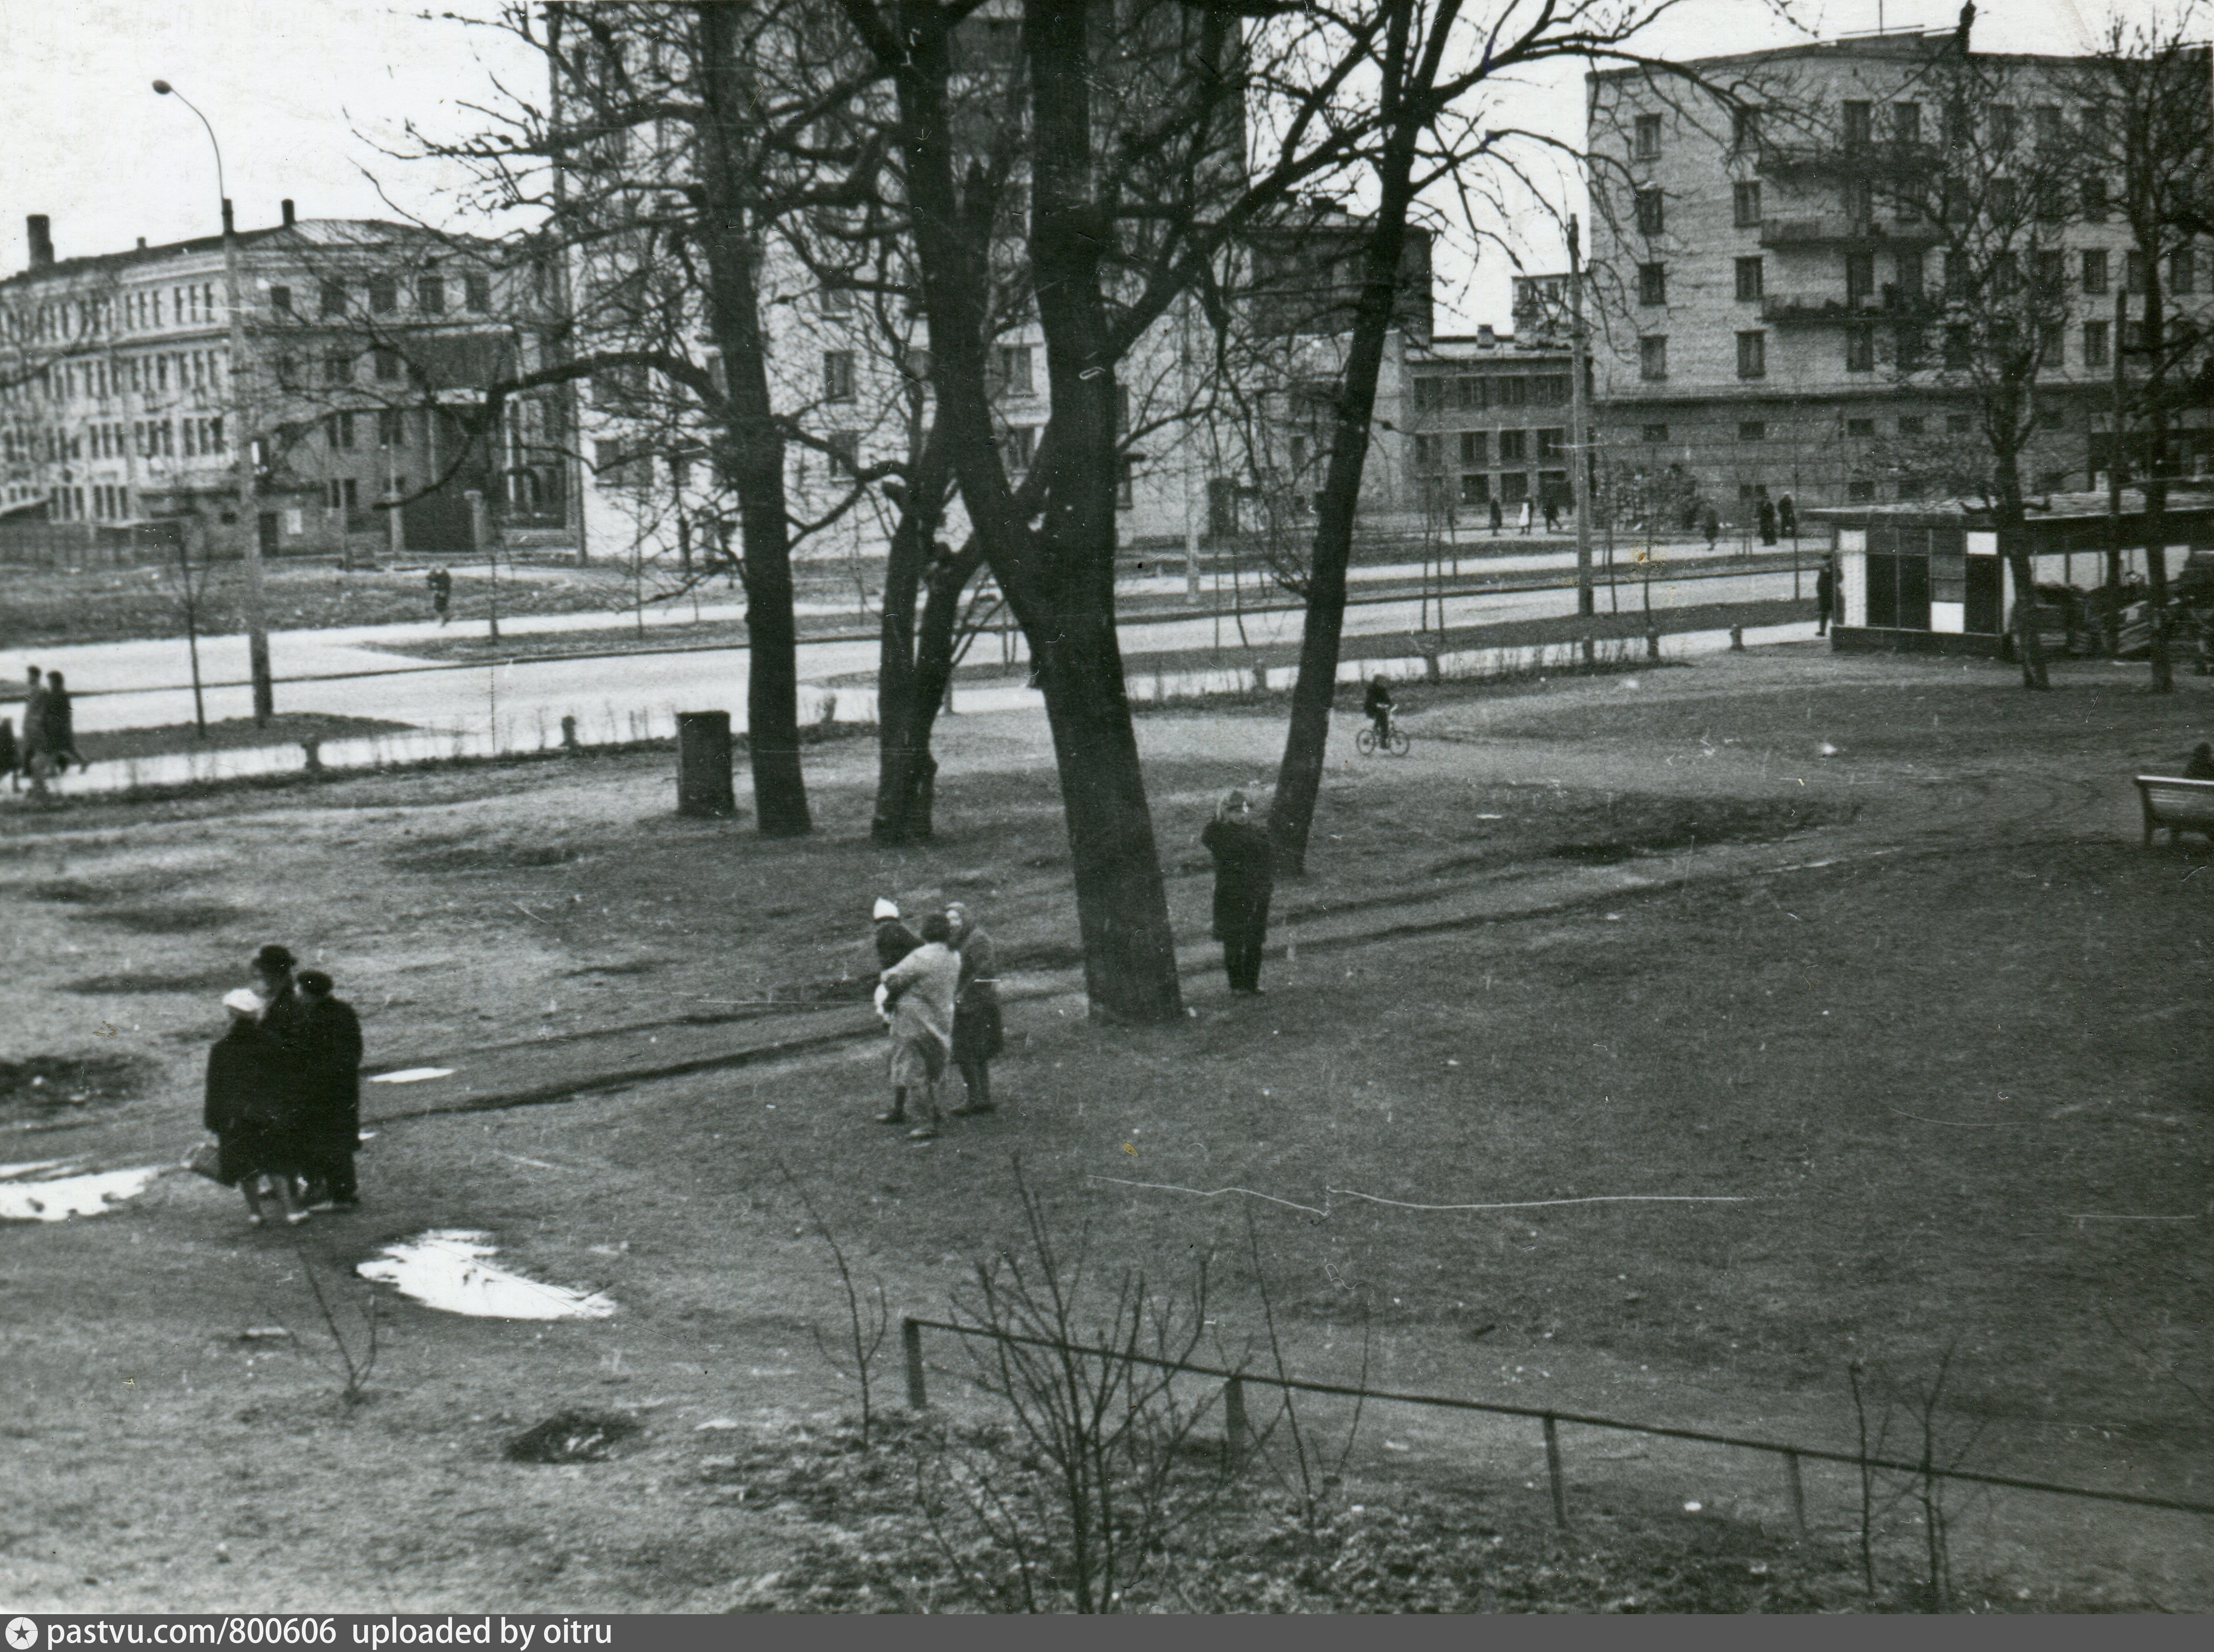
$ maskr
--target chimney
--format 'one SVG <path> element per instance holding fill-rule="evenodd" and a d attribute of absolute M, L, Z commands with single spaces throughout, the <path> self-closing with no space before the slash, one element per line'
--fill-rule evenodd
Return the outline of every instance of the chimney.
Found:
<path fill-rule="evenodd" d="M 290 198 L 282 200 L 281 205 L 282 223 L 284 227 L 291 227 L 295 223 L 295 202 Z"/>
<path fill-rule="evenodd" d="M 27 222 L 30 269 L 34 272 L 52 267 L 55 260 L 49 216 L 42 214 L 28 216 Z"/>
<path fill-rule="evenodd" d="M 138 236 L 137 240 L 137 250 L 142 251 L 146 250 L 147 243 L 145 236 Z"/>
<path fill-rule="evenodd" d="M 1479 347 L 1484 349 L 1495 348 L 1497 341 L 1495 327 L 1489 324 L 1479 324 L 1477 330 Z"/>

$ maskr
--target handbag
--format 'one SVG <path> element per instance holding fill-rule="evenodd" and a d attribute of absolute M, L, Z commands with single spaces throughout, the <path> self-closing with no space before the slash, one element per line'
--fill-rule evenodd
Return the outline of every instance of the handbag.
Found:
<path fill-rule="evenodd" d="M 220 1182 L 221 1148 L 215 1141 L 201 1141 L 192 1149 L 184 1162 L 184 1169 L 213 1181 Z"/>

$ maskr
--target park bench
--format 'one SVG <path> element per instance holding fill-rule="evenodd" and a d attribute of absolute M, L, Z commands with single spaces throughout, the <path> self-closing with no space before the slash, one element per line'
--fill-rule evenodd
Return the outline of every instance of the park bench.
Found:
<path fill-rule="evenodd" d="M 2140 793 L 2144 814 L 2144 844 L 2150 847 L 2156 828 L 2167 828 L 2172 844 L 2180 831 L 2204 833 L 2214 842 L 2214 780 L 2199 780 L 2172 776 L 2141 774 L 2133 777 Z"/>

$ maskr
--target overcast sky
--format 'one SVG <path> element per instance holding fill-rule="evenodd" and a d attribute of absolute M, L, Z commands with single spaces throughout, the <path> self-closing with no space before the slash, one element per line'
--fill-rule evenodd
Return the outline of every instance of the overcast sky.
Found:
<path fill-rule="evenodd" d="M 376 142 L 396 143 L 405 119 L 450 133 L 468 131 L 467 103 L 486 101 L 495 72 L 535 94 L 543 75 L 489 34 L 372 0 L 179 0 L 117 7 L 56 0 L 0 0 L 0 272 L 24 266 L 24 216 L 47 213 L 63 258 L 211 233 L 218 225 L 214 164 L 205 134 L 187 109 L 151 92 L 150 81 L 165 77 L 205 111 L 223 144 L 226 180 L 243 227 L 275 223 L 287 196 L 303 217 L 391 217 L 369 173 L 408 211 L 460 229 L 431 172 L 379 156 Z M 1685 0 L 1652 38 L 1652 47 L 1684 57 L 1745 51 L 1808 38 L 1777 21 L 1770 0 Z M 1984 0 L 1975 43 L 1989 50 L 2063 52 L 2081 49 L 2077 9 L 2095 29 L 2110 0 Z M 1464 260 L 1440 260 L 1440 331 L 1507 321 L 1511 264 L 1488 254 L 1471 271 Z M 1501 91 L 1496 125 L 1532 125 L 1573 141 L 1583 111 L 1578 70 L 1565 64 L 1546 82 Z M 1876 27 L 1879 0 L 1818 0 L 1795 9 L 1822 36 Z M 1958 10 L 1952 0 L 1882 0 L 1885 25 L 1951 26 Z M 1533 267 L 1553 266 L 1563 255 L 1544 228 L 1532 228 L 1524 254 Z M 2166 10 L 2162 0 L 2112 0 L 2133 17 Z M 482 13 L 485 0 L 459 0 L 451 10 Z"/>

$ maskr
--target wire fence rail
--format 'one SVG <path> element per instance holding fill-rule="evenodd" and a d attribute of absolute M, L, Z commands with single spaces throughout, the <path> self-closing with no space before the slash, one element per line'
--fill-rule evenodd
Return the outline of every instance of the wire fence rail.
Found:
<path fill-rule="evenodd" d="M 908 1404 L 919 1411 L 928 1404 L 921 1333 L 929 1331 L 1038 1348 L 1067 1355 L 1139 1365 L 1223 1380 L 1226 1423 L 1233 1449 L 1242 1447 L 1246 1427 L 1244 1386 L 1250 1384 L 1287 1391 L 1536 1420 L 1541 1423 L 1556 1521 L 1564 1530 L 1569 1525 L 1565 1478 L 1557 1428 L 1563 1424 L 1760 1452 L 1783 1458 L 1794 1515 L 1802 1534 L 1807 1527 L 1801 1463 L 1812 1460 L 1872 1470 L 2164 1511 L 2214 1516 L 2214 1504 L 2042 1480 L 1662 1424 L 1644 1423 L 1578 1411 L 1371 1388 L 1167 1360 L 1123 1349 L 1106 1349 L 907 1315 L 901 1322 Z"/>

